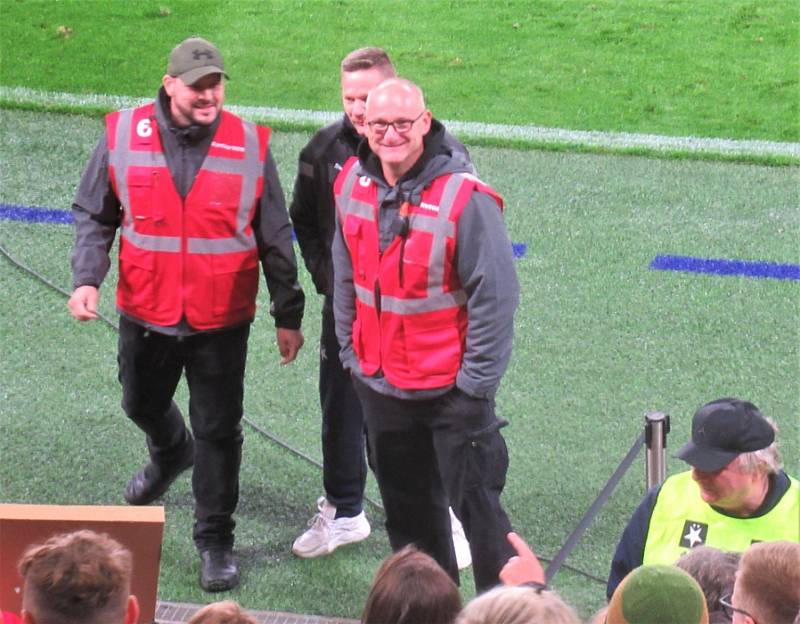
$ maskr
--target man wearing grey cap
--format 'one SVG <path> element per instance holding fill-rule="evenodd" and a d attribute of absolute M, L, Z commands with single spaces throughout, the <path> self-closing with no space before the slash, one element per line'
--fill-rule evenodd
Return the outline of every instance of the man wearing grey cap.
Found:
<path fill-rule="evenodd" d="M 255 319 L 259 261 L 266 276 L 282 365 L 293 361 L 304 340 L 300 329 L 305 297 L 299 285 L 288 217 L 274 161 L 268 146 L 270 131 L 223 111 L 226 72 L 219 50 L 206 40 L 194 36 L 174 47 L 156 101 L 137 108 L 111 113 L 106 118 L 106 130 L 86 167 L 73 206 L 77 237 L 72 256 L 74 290 L 68 305 L 73 316 L 80 321 L 96 319 L 100 285 L 107 274 L 116 230 L 120 229 L 119 272 L 116 302 L 120 315 L 118 358 L 123 410 L 146 433 L 150 459 L 129 481 L 123 495 L 131 505 L 146 505 L 161 497 L 182 472 L 193 465 L 192 485 L 195 501 L 194 540 L 202 558 L 200 585 L 208 591 L 230 590 L 239 583 L 239 569 L 233 554 L 234 512 L 238 502 L 242 436 L 241 425 L 244 375 L 250 323 Z M 172 397 L 183 372 L 188 384 L 190 431 Z"/>
<path fill-rule="evenodd" d="M 608 581 L 607 593 L 609 597 L 628 572 L 643 564 L 672 564 L 683 554 L 698 545 L 705 545 L 732 552 L 742 552 L 755 542 L 779 540 L 800 541 L 800 487 L 797 481 L 782 470 L 776 440 L 776 428 L 752 403 L 734 398 L 721 398 L 704 405 L 693 414 L 691 439 L 675 455 L 689 464 L 693 469 L 669 477 L 664 483 L 648 492 L 629 521 L 615 552 Z"/>

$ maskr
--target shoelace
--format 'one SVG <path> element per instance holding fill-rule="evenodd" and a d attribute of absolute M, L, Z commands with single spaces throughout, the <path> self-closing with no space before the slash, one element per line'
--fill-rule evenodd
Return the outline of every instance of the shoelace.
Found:
<path fill-rule="evenodd" d="M 329 520 L 320 513 L 313 516 L 308 522 L 308 527 L 316 528 L 322 526 L 326 526 L 329 524 Z"/>

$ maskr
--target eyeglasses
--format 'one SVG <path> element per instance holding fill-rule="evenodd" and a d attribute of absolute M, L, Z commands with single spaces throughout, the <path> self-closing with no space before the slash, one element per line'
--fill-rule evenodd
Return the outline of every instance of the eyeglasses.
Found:
<path fill-rule="evenodd" d="M 719 598 L 718 601 L 726 617 L 733 619 L 734 612 L 742 613 L 741 614 L 748 617 L 756 624 L 758 624 L 755 619 L 751 614 L 744 610 L 733 606 L 731 603 L 732 594 L 728 594 Z"/>
<path fill-rule="evenodd" d="M 411 120 L 405 119 L 401 119 L 390 122 L 381 120 L 375 121 L 368 121 L 367 124 L 373 132 L 383 134 L 388 131 L 388 127 L 393 127 L 398 134 L 402 134 L 408 132 L 412 128 L 413 124 L 417 121 L 424 115 L 425 111 L 423 110 L 415 119 Z"/>

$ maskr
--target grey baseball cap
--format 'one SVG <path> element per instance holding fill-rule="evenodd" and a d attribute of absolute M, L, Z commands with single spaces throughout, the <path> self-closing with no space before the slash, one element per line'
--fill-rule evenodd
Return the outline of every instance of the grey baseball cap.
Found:
<path fill-rule="evenodd" d="M 676 452 L 675 456 L 704 472 L 716 472 L 725 466 L 742 453 L 756 451 L 767 447 L 775 440 L 774 429 L 754 404 L 734 398 L 726 397 L 707 403 L 697 410 L 692 421 L 692 438 Z"/>
<path fill-rule="evenodd" d="M 224 70 L 224 62 L 218 49 L 208 41 L 199 37 L 189 37 L 174 47 L 169 57 L 167 73 L 171 76 L 179 78 L 187 85 L 191 85 L 208 74 L 218 73 L 228 77 Z"/>

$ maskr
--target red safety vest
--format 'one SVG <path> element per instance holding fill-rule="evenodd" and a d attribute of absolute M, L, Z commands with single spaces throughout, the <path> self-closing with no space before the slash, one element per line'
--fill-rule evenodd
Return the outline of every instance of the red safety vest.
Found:
<path fill-rule="evenodd" d="M 224 111 L 208 152 L 186 198 L 182 200 L 175 187 L 165 159 L 156 121 L 154 103 L 142 107 L 115 112 L 106 117 L 109 157 L 109 176 L 122 208 L 117 305 L 125 313 L 155 325 L 166 326 L 177 324 L 184 316 L 192 327 L 202 330 L 225 327 L 254 318 L 258 286 L 258 253 L 251 223 L 262 191 L 264 158 L 269 140 L 270 129 L 252 124 Z"/>
<path fill-rule="evenodd" d="M 422 193 L 419 205 L 402 204 L 399 215 L 408 219 L 407 233 L 396 237 L 381 254 L 379 247 L 377 187 L 370 178 L 360 175 L 357 158 L 350 158 L 337 178 L 334 187 L 338 215 L 351 259 L 355 294 L 355 316 L 352 328 L 352 343 L 363 373 L 370 376 L 381 370 L 391 384 L 402 389 L 432 389 L 454 384 L 465 350 L 467 323 L 466 296 L 457 274 L 455 261 L 457 227 L 461 213 L 475 191 L 489 194 L 503 210 L 502 198 L 475 177 L 464 173 L 446 174 L 433 181 Z"/>

